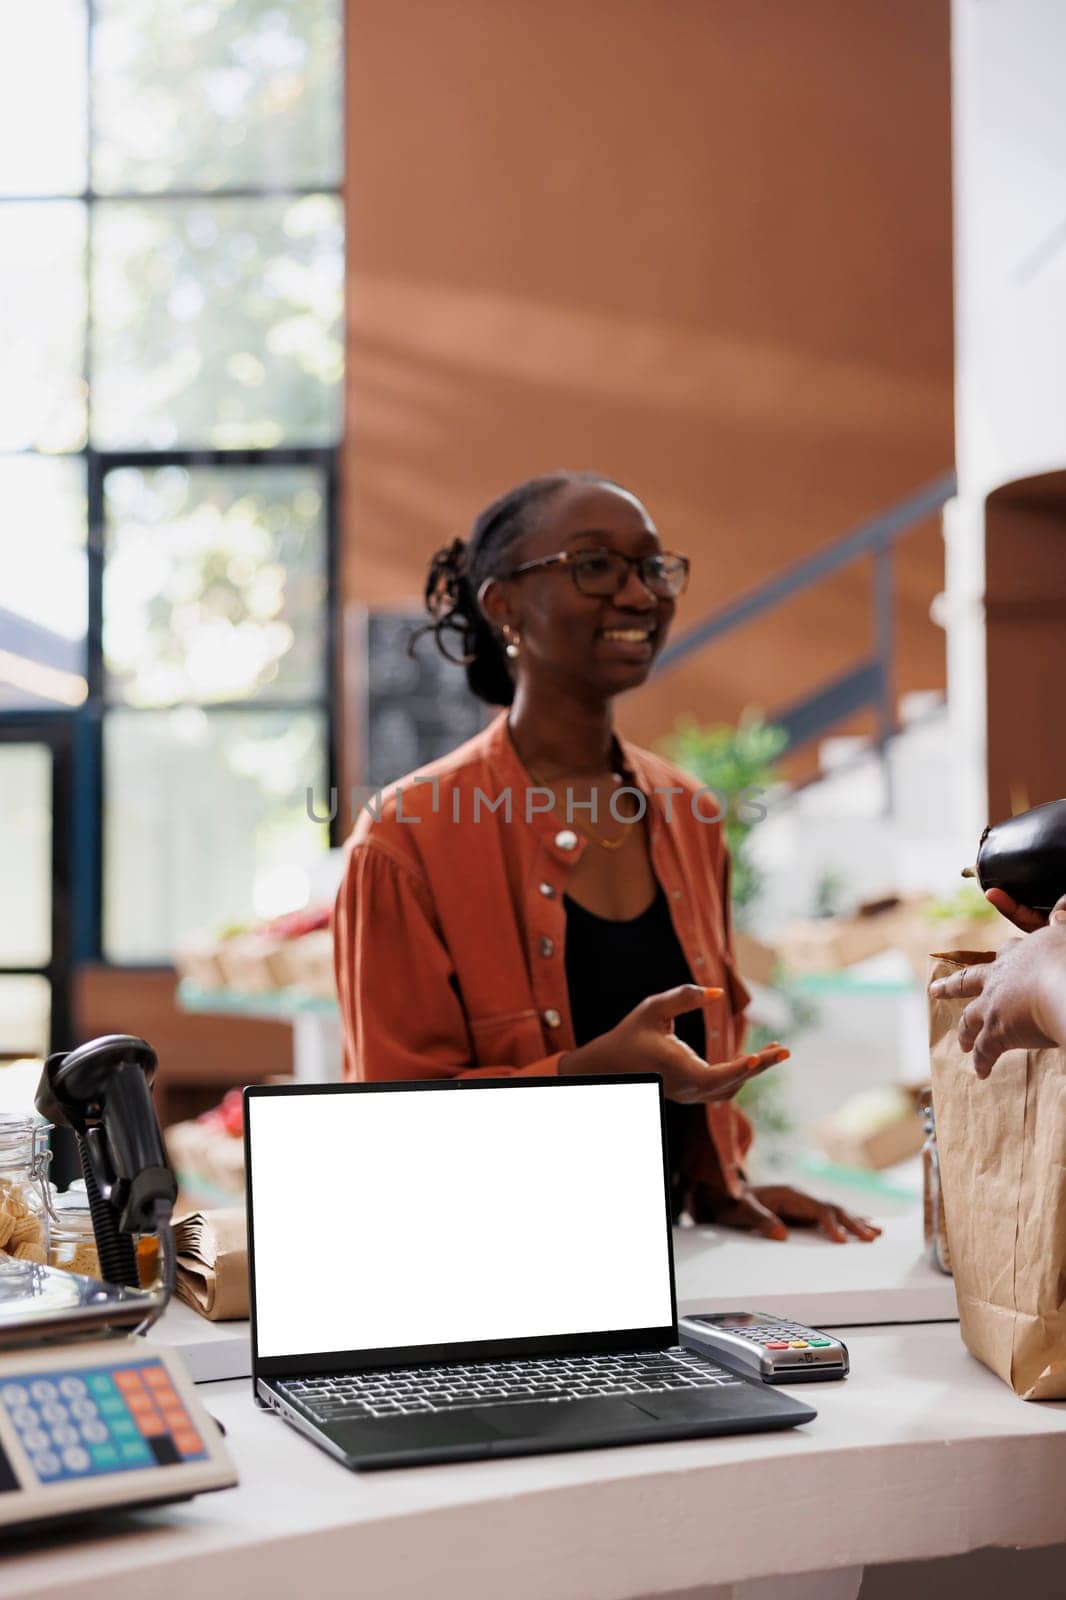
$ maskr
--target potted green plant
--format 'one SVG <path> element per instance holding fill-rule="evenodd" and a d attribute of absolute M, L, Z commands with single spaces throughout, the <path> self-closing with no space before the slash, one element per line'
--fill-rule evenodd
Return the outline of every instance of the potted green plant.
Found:
<path fill-rule="evenodd" d="M 723 809 L 723 827 L 731 858 L 732 912 L 736 928 L 748 928 L 763 887 L 763 874 L 751 854 L 751 836 L 766 812 L 759 800 L 781 781 L 780 758 L 788 747 L 787 731 L 755 712 L 746 712 L 737 724 L 703 725 L 691 718 L 681 719 L 662 746 L 665 754 L 715 792 Z M 739 1091 L 735 1101 L 747 1112 L 765 1142 L 782 1158 L 787 1137 L 794 1131 L 779 1068 L 754 1078 Z M 771 985 L 787 1007 L 788 1023 L 781 1031 L 791 1039 L 816 1016 L 810 1002 L 789 989 L 775 972 Z M 746 1043 L 753 1051 L 772 1041 L 772 1030 L 756 1022 L 749 1028 Z"/>

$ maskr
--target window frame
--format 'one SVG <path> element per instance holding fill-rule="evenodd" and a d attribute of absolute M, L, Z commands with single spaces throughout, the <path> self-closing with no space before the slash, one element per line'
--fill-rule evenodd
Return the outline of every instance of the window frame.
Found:
<path fill-rule="evenodd" d="M 106 799 L 104 780 L 104 743 L 107 717 L 116 710 L 124 716 L 151 716 L 193 704 L 206 715 L 272 711 L 315 711 L 325 716 L 327 792 L 337 783 L 339 720 L 337 713 L 340 684 L 338 572 L 339 446 L 300 446 L 242 450 L 100 451 L 91 446 L 86 448 L 88 520 L 87 543 L 88 568 L 87 699 L 78 714 L 84 730 L 76 776 L 76 811 L 82 819 L 81 846 L 75 857 L 74 901 L 79 913 L 75 960 L 135 971 L 165 971 L 168 965 L 155 960 L 112 962 L 105 952 L 103 937 L 103 907 L 106 866 L 103 822 Z M 319 696 L 272 699 L 268 696 L 206 702 L 181 699 L 165 706 L 140 707 L 107 697 L 103 639 L 103 597 L 106 556 L 105 480 L 108 472 L 125 466 L 151 470 L 170 466 L 232 468 L 264 466 L 315 466 L 323 478 L 326 594 L 323 683 Z M 339 819 L 335 814 L 328 825 L 331 848 L 339 844 Z"/>
<path fill-rule="evenodd" d="M 79 712 L 29 709 L 8 710 L 0 714 L 0 747 L 39 743 L 48 749 L 51 760 L 51 872 L 50 953 L 47 962 L 39 965 L 0 963 L 0 976 L 42 976 L 50 985 L 49 1051 L 68 1048 L 72 1024 L 72 972 L 74 868 L 75 853 L 74 840 L 73 783 Z M 0 1060 L 9 1059 L 0 1052 Z"/>
<path fill-rule="evenodd" d="M 269 697 L 194 703 L 207 714 L 279 709 L 294 712 L 313 710 L 324 716 L 326 732 L 325 762 L 329 787 L 337 784 L 341 676 L 338 577 L 339 525 L 339 462 L 343 439 L 343 377 L 338 435 L 328 443 L 247 449 L 176 448 L 165 450 L 96 448 L 92 438 L 93 377 L 92 373 L 94 229 L 98 206 L 122 202 L 177 204 L 232 199 L 293 200 L 322 194 L 340 199 L 344 218 L 343 143 L 337 180 L 314 184 L 183 186 L 162 190 L 95 190 L 93 183 L 94 105 L 93 58 L 96 0 L 86 0 L 86 184 L 80 192 L 0 194 L 0 206 L 80 203 L 84 207 L 86 311 L 81 368 L 86 387 L 85 441 L 79 449 L 53 453 L 32 449 L 2 451 L 3 457 L 29 456 L 82 461 L 85 467 L 87 576 L 85 662 L 87 698 L 75 712 L 46 707 L 0 712 L 0 731 L 17 725 L 50 727 L 63 745 L 63 778 L 72 797 L 69 855 L 64 858 L 65 908 L 64 930 L 54 917 L 55 948 L 68 978 L 70 964 L 99 964 L 132 971 L 170 970 L 158 960 L 111 962 L 103 947 L 104 833 L 104 737 L 109 711 L 153 714 L 164 708 L 139 708 L 108 700 L 103 650 L 103 601 L 105 556 L 105 477 L 110 470 L 127 465 L 151 470 L 172 465 L 195 467 L 315 466 L 321 471 L 324 502 L 326 589 L 324 605 L 324 678 L 318 696 L 273 701 Z M 53 1005 L 52 1038 L 69 1034 L 69 999 Z M 334 815 L 329 825 L 330 846 L 340 843 L 339 819 Z M 345 6 L 338 4 L 344 62 Z"/>

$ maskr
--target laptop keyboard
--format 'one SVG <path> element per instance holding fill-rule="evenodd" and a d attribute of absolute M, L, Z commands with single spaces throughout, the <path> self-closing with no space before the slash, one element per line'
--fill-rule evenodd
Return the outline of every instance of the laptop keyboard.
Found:
<path fill-rule="evenodd" d="M 735 1385 L 744 1381 L 705 1358 L 677 1347 L 657 1352 L 548 1358 L 377 1370 L 327 1377 L 307 1377 L 277 1382 L 276 1389 L 317 1423 L 445 1411 L 514 1402 L 562 1402 L 593 1397 L 621 1397 L 643 1393 Z"/>

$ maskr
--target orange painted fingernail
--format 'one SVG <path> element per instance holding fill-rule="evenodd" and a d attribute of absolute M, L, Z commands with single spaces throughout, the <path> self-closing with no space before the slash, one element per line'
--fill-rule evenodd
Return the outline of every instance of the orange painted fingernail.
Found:
<path fill-rule="evenodd" d="M 706 1000 L 717 1000 L 723 997 L 724 993 L 723 989 L 719 987 L 703 987 L 703 994 Z"/>
<path fill-rule="evenodd" d="M 758 1054 L 748 1055 L 746 1062 L 746 1067 L 751 1068 L 761 1064 L 761 1058 Z"/>

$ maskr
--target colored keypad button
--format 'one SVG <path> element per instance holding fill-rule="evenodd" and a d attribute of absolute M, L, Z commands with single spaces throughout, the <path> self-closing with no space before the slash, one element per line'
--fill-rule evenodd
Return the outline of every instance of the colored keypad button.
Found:
<path fill-rule="evenodd" d="M 811 1339 L 809 1342 L 812 1347 L 821 1348 L 828 1347 L 832 1342 L 828 1339 L 819 1339 Z"/>
<path fill-rule="evenodd" d="M 789 1342 L 789 1348 L 798 1349 L 804 1349 L 808 1347 L 808 1342 L 805 1340 L 794 1340 Z"/>
<path fill-rule="evenodd" d="M 205 1457 L 205 1445 L 166 1369 L 159 1362 L 125 1366 L 116 1371 L 57 1372 L 46 1378 L 32 1378 L 0 1385 L 0 1407 L 9 1413 L 39 1481 L 49 1483 L 150 1468 Z"/>
<path fill-rule="evenodd" d="M 786 1341 L 768 1341 L 765 1348 L 772 1349 L 786 1349 L 789 1347 Z"/>
<path fill-rule="evenodd" d="M 205 1457 L 205 1445 L 166 1369 L 156 1362 L 125 1366 L 116 1371 L 53 1372 L 50 1376 L 0 1384 L 0 1411 L 6 1411 L 17 1428 L 20 1442 L 41 1484 L 140 1470 Z"/>

